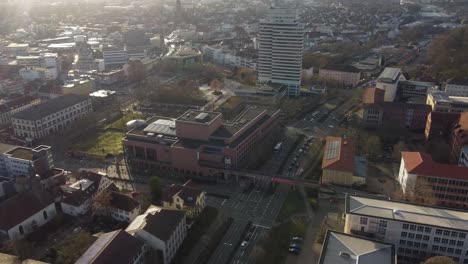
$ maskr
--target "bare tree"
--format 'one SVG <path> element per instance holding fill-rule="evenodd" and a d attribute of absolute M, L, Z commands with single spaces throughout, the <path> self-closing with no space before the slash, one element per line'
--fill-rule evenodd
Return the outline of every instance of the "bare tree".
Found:
<path fill-rule="evenodd" d="M 107 215 L 108 211 L 107 208 L 110 206 L 112 198 L 110 191 L 104 190 L 96 195 L 93 200 L 92 203 L 92 211 L 93 215 Z"/>

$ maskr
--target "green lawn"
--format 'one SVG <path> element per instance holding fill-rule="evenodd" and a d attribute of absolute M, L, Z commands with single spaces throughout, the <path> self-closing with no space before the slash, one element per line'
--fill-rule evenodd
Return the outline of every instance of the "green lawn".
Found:
<path fill-rule="evenodd" d="M 281 221 L 297 213 L 303 212 L 305 210 L 305 206 L 303 198 L 298 190 L 290 190 L 286 199 L 284 202 L 277 218 L 277 221 Z"/>
<path fill-rule="evenodd" d="M 145 119 L 145 117 L 143 114 L 139 113 L 127 113 L 117 120 L 112 123 L 107 125 L 105 128 L 106 129 L 111 128 L 115 129 L 119 129 L 126 130 L 126 123 L 131 120 L 138 119 Z"/>
<path fill-rule="evenodd" d="M 92 154 L 98 155 L 100 156 L 104 156 L 109 153 L 117 154 L 122 152 L 122 141 L 121 141 L 125 134 L 124 132 L 108 131 L 105 132 L 101 132 L 90 135 L 74 145 L 74 149 Z"/>

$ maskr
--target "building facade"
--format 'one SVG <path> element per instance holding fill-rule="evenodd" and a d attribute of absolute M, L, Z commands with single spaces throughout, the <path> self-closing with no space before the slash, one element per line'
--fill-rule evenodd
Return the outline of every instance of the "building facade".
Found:
<path fill-rule="evenodd" d="M 17 113 L 32 107 L 36 105 L 40 104 L 41 100 L 39 98 L 25 95 L 18 98 L 15 98 L 3 104 L 0 104 L 0 126 L 6 127 L 11 125 L 11 116 Z"/>
<path fill-rule="evenodd" d="M 464 264 L 468 263 L 468 241 L 467 237 L 468 223 L 468 213 L 449 209 L 412 204 L 384 199 L 362 197 L 348 195 L 345 200 L 345 222 L 344 233 L 359 235 L 387 242 L 395 245 L 399 264 L 410 264 L 419 263 L 432 256 L 449 256 L 457 263 Z"/>
<path fill-rule="evenodd" d="M 468 111 L 468 97 L 462 97 L 450 96 L 444 92 L 437 91 L 428 94 L 426 104 L 431 105 L 432 111 L 439 112 L 447 112 L 460 113 Z"/>
<path fill-rule="evenodd" d="M 384 69 L 384 70 L 379 76 L 376 83 L 376 87 L 385 91 L 384 101 L 387 102 L 392 102 L 395 100 L 397 93 L 399 81 L 404 80 L 405 80 L 405 78 L 399 68 L 390 68 L 388 67 Z"/>
<path fill-rule="evenodd" d="M 170 264 L 174 258 L 177 251 L 187 235 L 187 228 L 185 214 L 183 211 L 165 209 L 151 205 L 144 214 L 140 215 L 127 227 L 126 232 L 142 240 L 155 250 L 159 250 L 162 252 L 163 264 Z"/>
<path fill-rule="evenodd" d="M 460 113 L 453 113 L 435 112 L 431 112 L 428 116 L 426 124 L 425 133 L 425 137 L 428 141 L 436 137 L 445 138 L 449 138 L 450 133 L 452 129 L 456 123 L 460 118 Z"/>
<path fill-rule="evenodd" d="M 449 80 L 448 80 L 446 84 L 445 85 L 445 92 L 448 96 L 463 97 L 468 97 L 468 78 L 454 78 Z"/>
<path fill-rule="evenodd" d="M 187 212 L 187 217 L 195 217 L 200 214 L 206 205 L 205 199 L 206 193 L 200 189 L 193 186 L 191 179 L 182 185 L 177 185 L 173 184 L 166 187 L 163 191 L 163 197 L 162 199 L 163 207 L 168 208 L 183 210 Z"/>
<path fill-rule="evenodd" d="M 72 94 L 67 94 L 40 104 L 32 108 L 27 109 L 12 116 L 12 124 L 15 136 L 23 138 L 39 139 L 65 129 L 70 124 L 77 120 L 85 117 L 92 112 L 92 108 L 91 99 L 87 96 Z"/>
<path fill-rule="evenodd" d="M 280 110 L 257 107 L 248 107 L 230 122 L 223 122 L 222 113 L 193 110 L 188 111 L 176 119 L 159 117 L 151 118 L 145 123 L 131 129 L 123 139 L 124 151 L 128 164 L 134 168 L 144 170 L 154 170 L 171 171 L 175 174 L 208 179 L 217 177 L 226 169 L 241 169 L 248 161 L 248 156 L 260 141 L 272 132 L 281 120 Z"/>
<path fill-rule="evenodd" d="M 299 21 L 299 16 L 297 10 L 278 7 L 270 8 L 266 19 L 260 20 L 259 31 L 259 42 L 257 72 L 259 82 L 280 84 L 288 86 L 288 94 L 292 96 L 298 96 L 301 82 L 302 66 L 304 43 L 304 27 Z"/>
<path fill-rule="evenodd" d="M 361 73 L 358 69 L 353 66 L 347 65 L 327 65 L 319 69 L 319 80 L 324 81 L 335 82 L 343 85 L 356 86 L 360 83 L 361 77 Z"/>

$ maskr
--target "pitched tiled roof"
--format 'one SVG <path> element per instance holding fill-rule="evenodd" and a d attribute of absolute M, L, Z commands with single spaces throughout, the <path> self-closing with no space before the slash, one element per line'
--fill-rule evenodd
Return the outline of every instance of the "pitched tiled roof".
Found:
<path fill-rule="evenodd" d="M 413 174 L 436 177 L 452 179 L 457 179 L 468 180 L 468 167 L 464 167 L 453 165 L 447 164 L 437 163 L 433 161 L 430 155 L 424 153 L 418 152 L 402 152 L 402 159 L 404 162 L 405 167 L 408 173 Z"/>
<path fill-rule="evenodd" d="M 345 172 L 349 172 L 353 173 L 355 164 L 355 151 L 353 141 L 339 137 L 327 137 L 326 142 L 322 164 L 322 169 L 326 169 Z"/>
<path fill-rule="evenodd" d="M 111 198 L 110 205 L 115 208 L 125 211 L 130 212 L 132 211 L 139 206 L 139 202 L 132 198 L 118 191 L 111 191 L 110 194 L 111 194 Z"/>
<path fill-rule="evenodd" d="M 123 264 L 132 263 L 133 258 L 141 252 L 144 243 L 129 234 L 123 230 L 117 230 L 112 232 L 106 233 L 100 236 L 76 262 L 75 264 L 106 264 L 110 263 L 115 264 Z"/>
<path fill-rule="evenodd" d="M 55 98 L 20 112 L 19 112 L 11 117 L 14 118 L 22 119 L 35 121 L 47 116 L 84 101 L 90 97 L 76 94 L 65 94 L 65 95 Z"/>
<path fill-rule="evenodd" d="M 28 191 L 26 192 L 22 192 L 1 203 L 0 204 L 0 230 L 8 230 L 45 208 L 51 204 L 54 204 L 54 199 L 45 193 L 41 192 L 34 192 Z"/>

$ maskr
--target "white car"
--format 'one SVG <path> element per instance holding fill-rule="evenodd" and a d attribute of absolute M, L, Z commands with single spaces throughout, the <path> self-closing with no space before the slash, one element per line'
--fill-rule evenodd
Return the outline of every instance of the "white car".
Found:
<path fill-rule="evenodd" d="M 248 244 L 248 242 L 244 240 L 241 244 L 241 246 L 240 244 L 241 248 L 245 248 Z"/>

